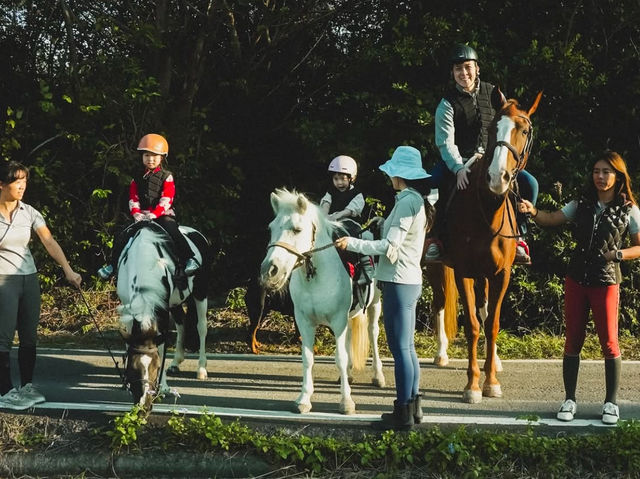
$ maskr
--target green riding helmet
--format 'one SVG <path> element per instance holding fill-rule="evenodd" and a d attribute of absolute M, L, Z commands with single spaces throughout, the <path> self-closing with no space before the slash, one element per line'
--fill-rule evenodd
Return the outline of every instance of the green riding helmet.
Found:
<path fill-rule="evenodd" d="M 462 63 L 466 61 L 471 60 L 478 61 L 478 56 L 475 50 L 467 45 L 461 44 L 457 44 L 452 50 L 450 59 L 452 65 Z"/>

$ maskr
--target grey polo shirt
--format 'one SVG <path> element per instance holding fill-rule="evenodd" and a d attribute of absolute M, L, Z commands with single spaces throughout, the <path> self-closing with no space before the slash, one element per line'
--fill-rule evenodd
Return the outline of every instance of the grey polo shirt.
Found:
<path fill-rule="evenodd" d="M 29 248 L 29 242 L 31 238 L 31 232 L 35 231 L 46 224 L 45 220 L 37 210 L 25 203 L 19 202 L 18 207 L 14 210 L 10 222 L 0 214 L 0 275 L 24 275 L 33 274 L 37 272 L 34 260 Z"/>

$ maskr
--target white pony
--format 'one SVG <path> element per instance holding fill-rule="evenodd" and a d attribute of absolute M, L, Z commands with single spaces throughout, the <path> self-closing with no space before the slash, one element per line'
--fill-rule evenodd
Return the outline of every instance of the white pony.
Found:
<path fill-rule="evenodd" d="M 154 393 L 165 394 L 171 391 L 166 382 L 166 374 L 161 373 L 164 357 L 165 340 L 174 321 L 177 331 L 175 355 L 169 369 L 177 371 L 179 365 L 184 359 L 184 312 L 182 305 L 187 304 L 187 320 L 193 318 L 195 310 L 197 317 L 197 329 L 199 336 L 199 357 L 197 379 L 207 379 L 206 363 L 207 299 L 208 242 L 203 236 L 193 228 L 180 227 L 200 264 L 204 265 L 195 274 L 179 284 L 175 281 L 176 262 L 170 237 L 160 226 L 152 222 L 147 222 L 134 235 L 120 256 L 118 269 L 117 292 L 121 304 L 118 308 L 121 332 L 128 344 L 126 378 L 135 403 L 147 407 L 151 406 Z M 160 386 L 156 383 L 161 375 Z"/>
<path fill-rule="evenodd" d="M 261 267 L 261 282 L 268 291 L 280 291 L 289 281 L 289 290 L 294 306 L 295 320 L 301 334 L 303 374 L 302 390 L 296 401 L 298 412 L 305 413 L 311 410 L 311 397 L 314 391 L 312 373 L 314 358 L 313 349 L 316 329 L 320 325 L 328 325 L 333 332 L 336 340 L 335 361 L 340 374 L 341 399 L 340 410 L 344 415 L 356 413 L 348 378 L 348 369 L 364 369 L 370 343 L 373 348 L 373 384 L 383 388 L 385 383 L 377 342 L 379 331 L 378 319 L 381 313 L 380 292 L 374 287 L 365 310 L 350 311 L 352 300 L 352 283 L 333 244 L 332 234 L 339 224 L 330 221 L 318 207 L 301 194 L 278 188 L 271 196 L 271 203 L 276 217 L 270 224 L 271 240 Z M 363 324 L 368 320 L 368 338 Z M 350 352 L 346 347 L 350 343 Z"/>

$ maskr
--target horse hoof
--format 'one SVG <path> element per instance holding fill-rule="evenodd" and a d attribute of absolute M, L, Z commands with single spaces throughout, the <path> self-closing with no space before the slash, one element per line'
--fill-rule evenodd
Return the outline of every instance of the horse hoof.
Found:
<path fill-rule="evenodd" d="M 178 366 L 171 366 L 166 370 L 166 374 L 169 376 L 175 376 L 179 375 L 180 371 Z"/>
<path fill-rule="evenodd" d="M 463 394 L 463 400 L 465 403 L 472 404 L 476 404 L 481 402 L 482 400 L 482 394 L 480 391 L 474 390 L 465 390 Z"/>
<path fill-rule="evenodd" d="M 200 380 L 205 380 L 208 378 L 208 374 L 205 368 L 200 368 L 197 374 L 197 379 Z"/>
<path fill-rule="evenodd" d="M 355 414 L 356 410 L 355 404 L 352 399 L 347 401 L 343 401 L 340 405 L 340 412 L 345 415 L 351 415 Z"/>
<path fill-rule="evenodd" d="M 438 367 L 444 367 L 448 365 L 449 364 L 449 360 L 448 356 L 444 355 L 445 356 L 438 356 L 434 358 L 434 362 L 432 363 Z"/>
<path fill-rule="evenodd" d="M 297 410 L 298 413 L 305 414 L 310 412 L 311 410 L 311 404 L 296 404 Z"/>
<path fill-rule="evenodd" d="M 380 388 L 384 388 L 386 384 L 384 377 L 378 378 L 379 377 L 374 377 L 372 380 L 372 384 L 376 387 Z"/>
<path fill-rule="evenodd" d="M 502 396 L 501 384 L 495 384 L 493 385 L 485 385 L 483 388 L 483 396 L 488 397 L 497 398 L 501 398 Z"/>

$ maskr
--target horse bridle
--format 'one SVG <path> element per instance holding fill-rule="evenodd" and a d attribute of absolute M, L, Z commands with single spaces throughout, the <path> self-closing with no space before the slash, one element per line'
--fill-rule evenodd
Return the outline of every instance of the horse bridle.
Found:
<path fill-rule="evenodd" d="M 516 180 L 518 173 L 524 169 L 525 162 L 529 155 L 532 148 L 533 134 L 533 126 L 529 118 L 524 115 L 516 115 L 520 118 L 525 119 L 529 127 L 529 130 L 525 144 L 522 152 L 518 152 L 514 146 L 507 141 L 501 140 L 496 141 L 494 149 L 500 146 L 506 147 L 516 159 L 516 165 L 511 173 L 509 183 L 509 187 L 507 194 L 510 192 L 519 197 L 514 191 L 512 186 Z M 510 235 L 504 235 L 499 233 L 504 223 L 504 215 L 502 216 L 502 222 L 497 230 L 493 235 L 509 239 L 516 239 L 520 237 L 520 234 Z M 507 206 L 507 214 L 512 231 L 514 231 L 513 222 Z M 488 220 L 482 212 L 485 221 L 491 228 L 491 226 Z M 478 195 L 480 191 L 478 188 Z"/>
<path fill-rule="evenodd" d="M 309 280 L 315 276 L 316 269 L 312 261 L 312 255 L 315 253 L 335 246 L 335 242 L 330 243 L 321 247 L 315 248 L 314 249 L 316 232 L 316 227 L 314 223 L 312 231 L 311 249 L 305 252 L 301 253 L 292 245 L 285 242 L 279 241 L 272 243 L 267 246 L 267 250 L 276 247 L 282 248 L 297 257 L 296 263 L 293 265 L 292 271 L 301 266 L 305 266 L 307 280 Z"/>
<path fill-rule="evenodd" d="M 524 115 L 516 115 L 520 118 L 525 119 L 529 127 L 529 132 L 522 152 L 518 152 L 512 144 L 507 141 L 501 140 L 496 141 L 494 149 L 499 146 L 503 146 L 507 148 L 517 160 L 516 165 L 511 174 L 510 183 L 514 182 L 518 172 L 523 170 L 525 162 L 529 155 L 532 147 L 533 135 L 533 127 L 529 118 Z"/>
<path fill-rule="evenodd" d="M 139 354 L 150 355 L 158 352 L 158 346 L 159 346 L 165 343 L 166 335 L 161 333 L 155 337 L 152 346 L 146 346 L 138 345 L 136 346 L 129 344 L 125 358 L 125 370 L 126 368 L 126 361 L 130 354 Z M 149 392 L 158 391 L 161 383 L 162 375 L 164 372 L 164 367 L 166 359 L 167 347 L 163 348 L 163 354 L 160 367 L 159 372 L 153 385 L 149 384 L 152 383 L 147 379 L 139 379 L 132 381 L 127 381 L 125 387 L 131 392 L 130 386 L 132 382 L 139 382 L 145 385 L 153 386 Z"/>

